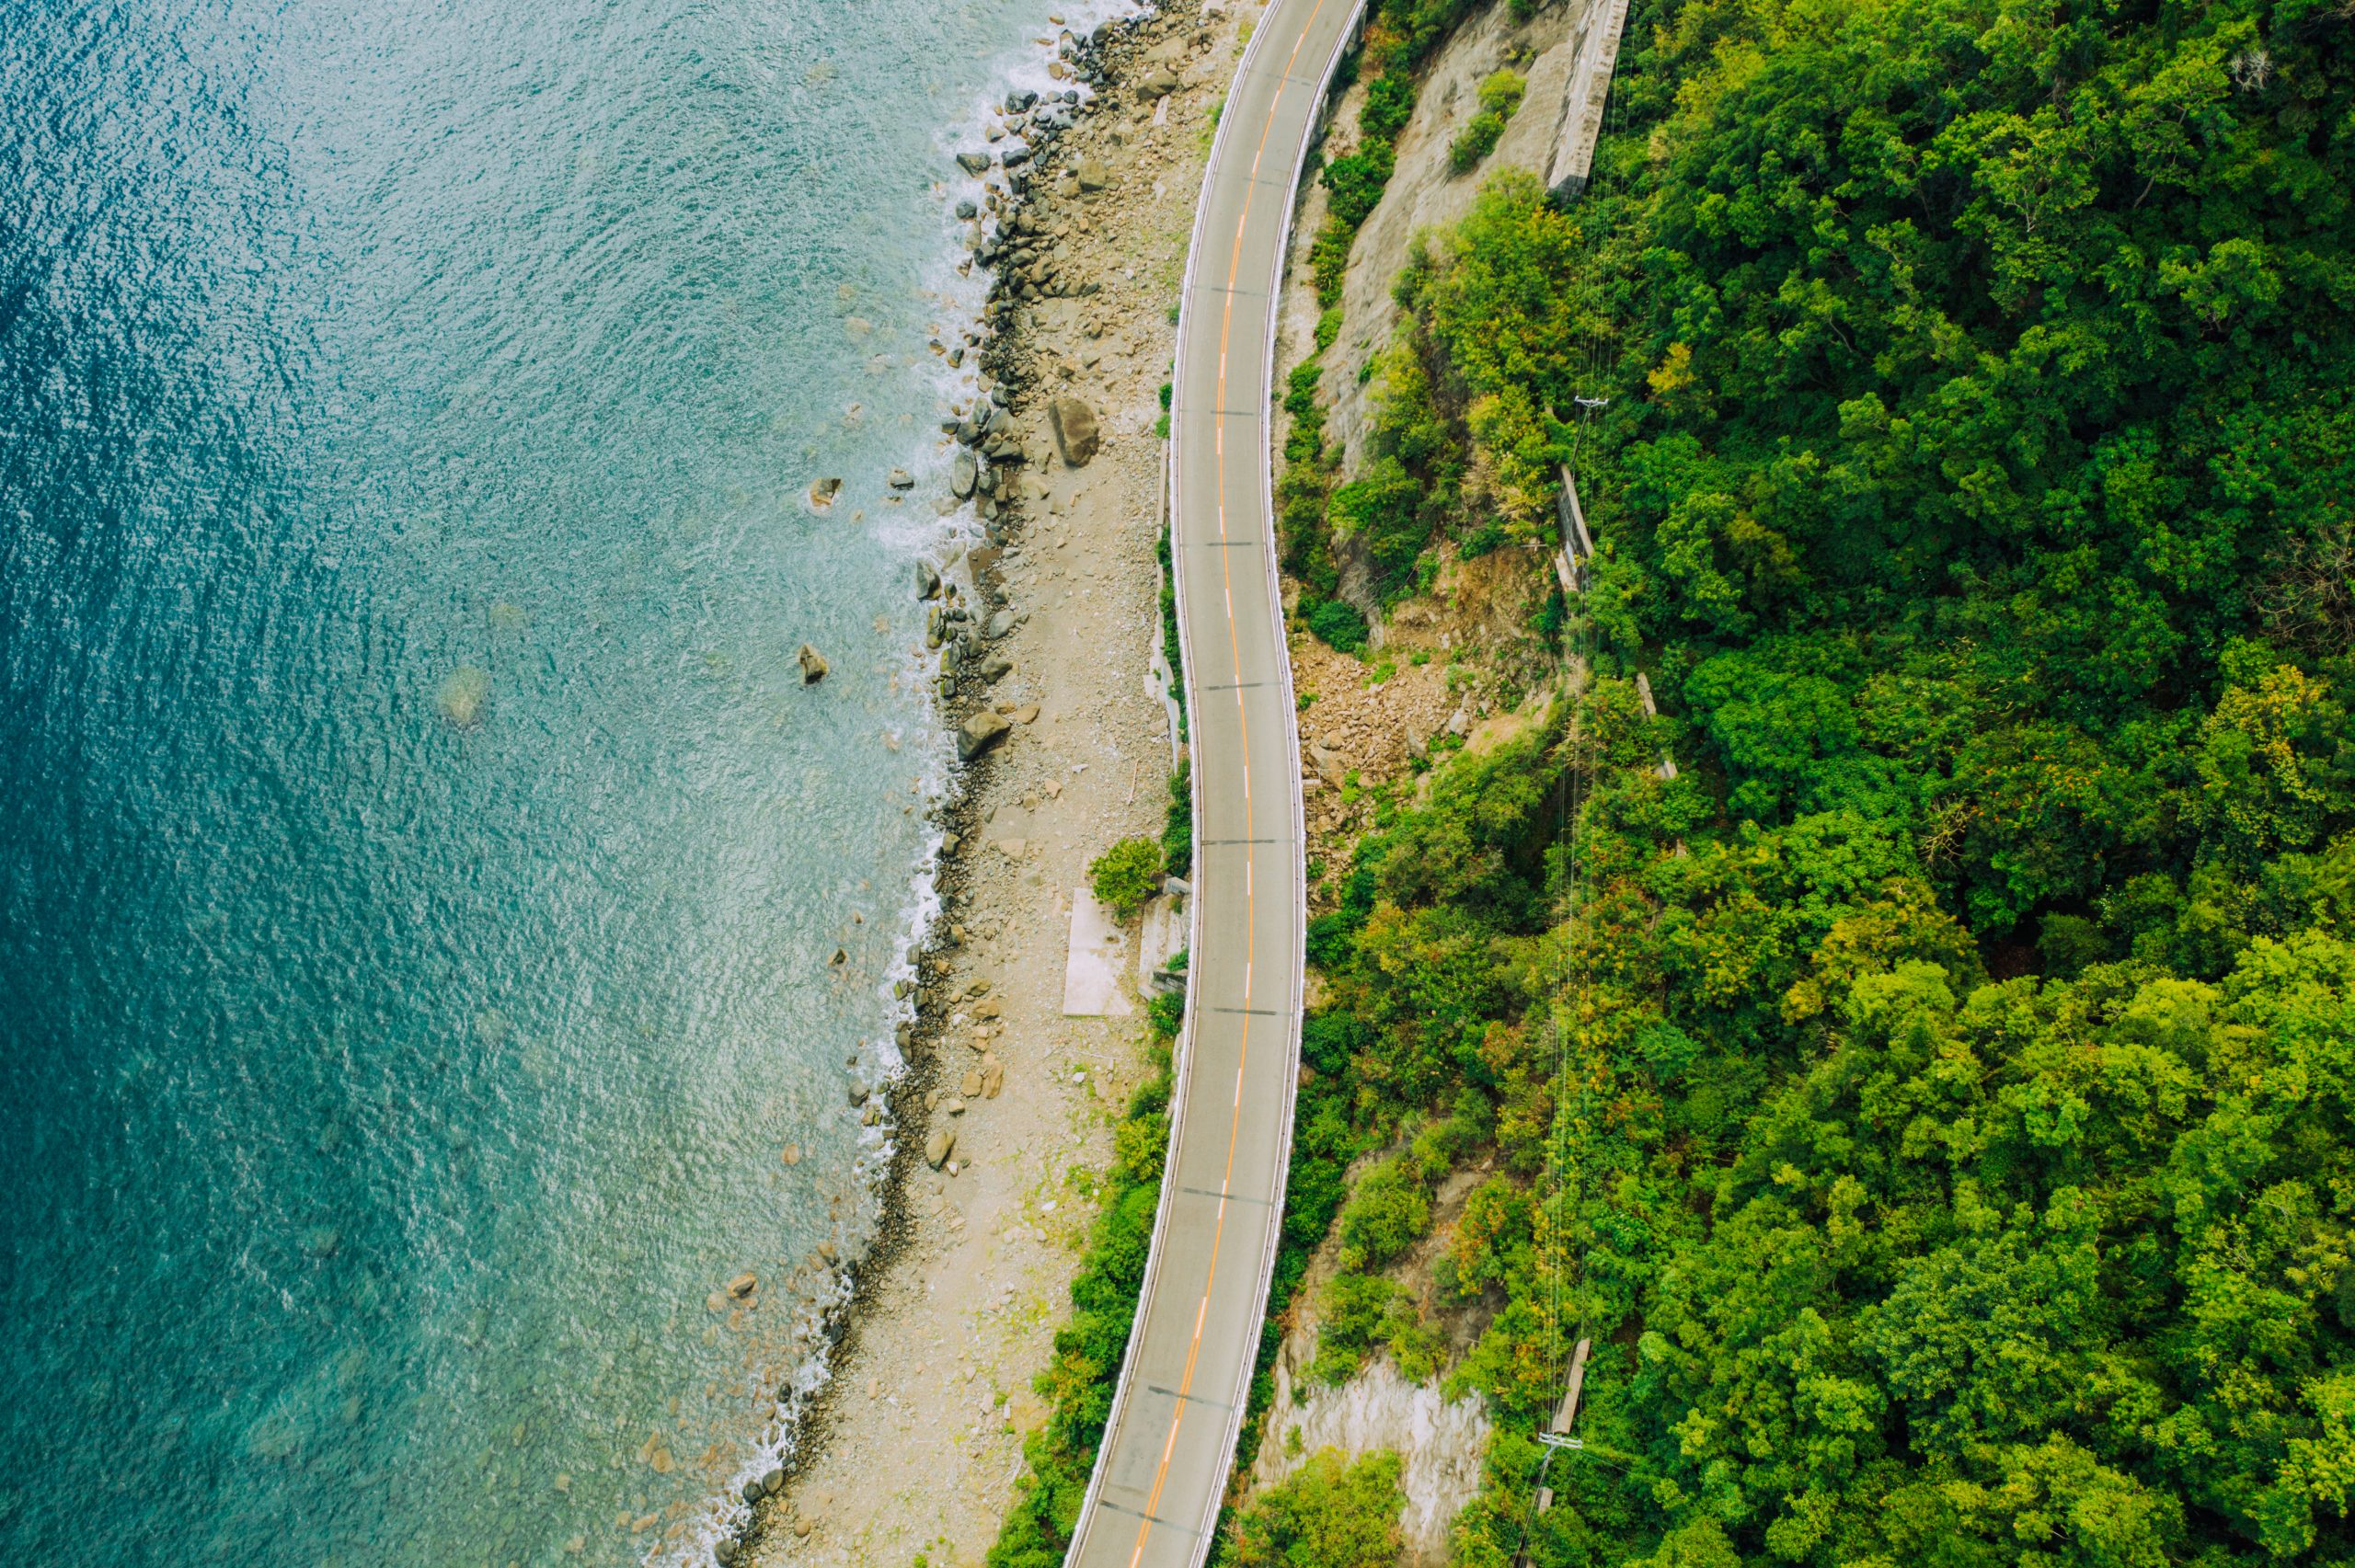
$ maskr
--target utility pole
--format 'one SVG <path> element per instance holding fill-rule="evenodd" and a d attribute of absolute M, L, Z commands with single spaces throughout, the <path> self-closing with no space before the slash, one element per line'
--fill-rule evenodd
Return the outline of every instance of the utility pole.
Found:
<path fill-rule="evenodd" d="M 1572 1354 L 1565 1394 L 1547 1430 L 1538 1436 L 1546 1451 L 1539 1470 L 1534 1516 L 1541 1516 L 1549 1511 L 1555 1500 L 1554 1490 L 1545 1482 L 1554 1458 L 1561 1451 L 1583 1449 L 1583 1440 L 1568 1435 L 1575 1419 L 1582 1388 L 1583 1377 L 1591 1348 L 1591 1340 L 1583 1337 L 1577 1342 Z M 1515 1568 L 1526 1568 L 1528 1529 L 1523 1525 L 1521 1546 L 1514 1556 Z"/>

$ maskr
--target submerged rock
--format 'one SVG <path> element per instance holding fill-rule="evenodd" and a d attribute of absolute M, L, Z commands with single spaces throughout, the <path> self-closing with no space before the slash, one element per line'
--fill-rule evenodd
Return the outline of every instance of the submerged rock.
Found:
<path fill-rule="evenodd" d="M 481 721 L 489 692 L 489 675 L 477 666 L 466 665 L 454 671 L 442 682 L 436 694 L 436 705 L 445 720 L 459 728 L 471 728 Z"/>
<path fill-rule="evenodd" d="M 843 482 L 839 477 L 827 476 L 813 480 L 809 488 L 809 499 L 813 507 L 822 509 L 830 506 L 841 489 Z"/>

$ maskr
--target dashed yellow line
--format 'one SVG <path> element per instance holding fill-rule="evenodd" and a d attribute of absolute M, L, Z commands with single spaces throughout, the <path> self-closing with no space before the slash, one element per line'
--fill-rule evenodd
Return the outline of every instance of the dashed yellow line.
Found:
<path fill-rule="evenodd" d="M 1209 1305 L 1215 1280 L 1239 1132 L 1240 1104 L 1249 1046 L 1251 990 L 1256 945 L 1256 896 L 1253 890 L 1254 847 L 1246 853 L 1246 968 L 1238 1060 L 1229 1132 L 1208 1268 L 1169 1426 L 1132 1554 L 1130 1568 L 1139 1568 L 1160 1502 L 1197 1367 Z M 1222 320 L 1214 409 L 1214 490 L 1219 538 L 1226 540 L 1223 429 L 1226 418 L 1226 382 L 1235 285 L 1260 161 L 1288 86 L 1279 86 L 1259 134 L 1231 250 Z M 1234 621 L 1231 562 L 1225 550 L 1220 553 L 1241 749 L 1246 841 L 1253 830 L 1247 722 L 1245 711 L 1239 643 Z M 1298 34 L 1281 76 L 1287 80 L 1326 1 L 1317 0 Z"/>

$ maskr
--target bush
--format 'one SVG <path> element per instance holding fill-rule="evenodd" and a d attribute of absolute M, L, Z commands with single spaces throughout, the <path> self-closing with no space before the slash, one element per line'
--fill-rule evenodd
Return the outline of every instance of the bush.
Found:
<path fill-rule="evenodd" d="M 1371 213 L 1395 167 L 1394 149 L 1388 141 L 1373 140 L 1328 165 L 1321 177 L 1330 192 L 1329 210 L 1335 221 L 1353 231 Z"/>
<path fill-rule="evenodd" d="M 1164 867 L 1161 847 L 1152 840 L 1141 837 L 1122 838 L 1089 864 L 1090 883 L 1096 898 L 1125 920 L 1158 892 Z"/>
<path fill-rule="evenodd" d="M 1398 1485 L 1400 1460 L 1394 1452 L 1375 1452 L 1352 1463 L 1329 1448 L 1315 1454 L 1292 1478 L 1255 1498 L 1236 1514 L 1230 1528 L 1226 1561 L 1239 1568 L 1387 1568 L 1397 1561 L 1404 1543 L 1399 1522 L 1405 1501 Z"/>
<path fill-rule="evenodd" d="M 1456 175 L 1465 174 L 1478 165 L 1494 148 L 1501 135 L 1505 123 L 1505 117 L 1493 111 L 1485 110 L 1474 117 L 1450 146 L 1450 166 Z"/>
<path fill-rule="evenodd" d="M 1191 866 L 1192 831 L 1190 788 L 1190 758 L 1181 761 L 1169 781 L 1170 797 L 1166 815 L 1161 844 L 1165 868 L 1168 875 L 1182 876 L 1189 875 Z"/>
<path fill-rule="evenodd" d="M 1355 654 L 1366 646 L 1369 635 L 1365 621 L 1356 610 L 1343 601 L 1315 599 L 1304 593 L 1299 610 L 1307 631 L 1338 651 Z"/>
<path fill-rule="evenodd" d="M 1510 119 L 1521 105 L 1526 89 L 1526 79 L 1519 73 L 1509 68 L 1502 68 L 1489 75 L 1480 86 L 1477 95 L 1481 109 Z"/>
<path fill-rule="evenodd" d="M 1413 79 L 1406 75 L 1384 75 L 1369 85 L 1367 97 L 1360 118 L 1360 125 L 1367 139 L 1394 143 L 1410 118 L 1417 96 Z"/>
<path fill-rule="evenodd" d="M 1403 1161 L 1392 1160 L 1376 1166 L 1361 1179 L 1340 1214 L 1339 1230 L 1344 1247 L 1341 1263 L 1345 1271 L 1385 1265 L 1403 1255 L 1422 1236 L 1430 1222 L 1430 1203 L 1419 1181 Z"/>

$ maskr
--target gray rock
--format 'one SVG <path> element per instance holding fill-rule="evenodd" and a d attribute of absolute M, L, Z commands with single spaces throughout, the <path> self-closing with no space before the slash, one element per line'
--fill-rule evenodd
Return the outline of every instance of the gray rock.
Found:
<path fill-rule="evenodd" d="M 1034 91 L 1027 89 L 1017 89 L 1009 93 L 1005 102 L 1006 112 L 1010 114 L 1019 114 L 1027 111 L 1039 101 L 1039 95 Z"/>
<path fill-rule="evenodd" d="M 972 761 L 1001 742 L 1012 726 L 1005 716 L 984 709 L 973 715 L 961 725 L 957 737 L 960 761 Z"/>
<path fill-rule="evenodd" d="M 960 499 L 970 498 L 974 492 L 978 481 L 979 464 L 971 451 L 959 450 L 954 460 L 950 479 L 951 490 Z"/>
<path fill-rule="evenodd" d="M 954 1130 L 944 1127 L 934 1130 L 927 1138 L 924 1152 L 926 1162 L 936 1171 L 947 1162 L 955 1150 L 957 1139 Z"/>
<path fill-rule="evenodd" d="M 731 1538 L 723 1538 L 714 1545 L 714 1559 L 720 1568 L 733 1568 L 739 1558 L 739 1544 Z"/>
<path fill-rule="evenodd" d="M 813 684 L 824 679 L 830 669 L 828 662 L 812 646 L 805 642 L 799 647 L 797 657 L 804 684 Z"/>
<path fill-rule="evenodd" d="M 920 601 L 929 601 L 939 595 L 942 589 L 942 583 L 939 572 L 930 562 L 920 559 L 915 564 L 916 579 Z"/>
<path fill-rule="evenodd" d="M 955 214 L 959 219 L 970 221 L 978 219 L 979 212 L 977 204 L 970 199 L 964 199 L 956 202 Z"/>
<path fill-rule="evenodd" d="M 1065 464 L 1074 467 L 1085 466 L 1100 448 L 1100 430 L 1095 415 L 1087 406 L 1075 398 L 1063 396 L 1055 398 L 1050 405 L 1050 421 L 1057 446 Z"/>
<path fill-rule="evenodd" d="M 1177 74 L 1165 65 L 1156 68 L 1136 82 L 1135 90 L 1140 98 L 1148 102 L 1156 100 L 1177 90 L 1180 84 Z"/>
<path fill-rule="evenodd" d="M 743 1499 L 748 1505 L 755 1503 L 764 1494 L 764 1489 L 758 1478 L 745 1482 L 741 1489 Z"/>
<path fill-rule="evenodd" d="M 887 477 L 887 483 L 890 488 L 902 491 L 913 488 L 914 482 L 913 476 L 905 468 L 893 468 Z"/>
<path fill-rule="evenodd" d="M 1020 143 L 1015 143 L 1007 147 L 1001 155 L 1001 161 L 1006 168 L 1013 169 L 1028 163 L 1032 155 L 1030 148 Z"/>
<path fill-rule="evenodd" d="M 985 173 L 991 167 L 991 159 L 988 154 L 982 152 L 967 151 L 956 154 L 956 161 L 967 173 L 977 177 Z"/>
<path fill-rule="evenodd" d="M 1105 189 L 1109 182 L 1109 171 L 1100 158 L 1092 154 L 1079 158 L 1074 172 L 1081 190 L 1090 192 Z"/>
<path fill-rule="evenodd" d="M 1013 662 L 1001 654 L 992 654 L 983 659 L 979 666 L 979 673 L 985 681 L 994 683 L 1012 671 Z"/>
<path fill-rule="evenodd" d="M 760 1483 L 763 1491 L 769 1495 L 776 1495 L 782 1492 L 786 1479 L 784 1471 L 778 1467 L 772 1467 L 761 1477 Z"/>
<path fill-rule="evenodd" d="M 1018 618 L 1011 609 L 995 612 L 984 625 L 982 635 L 989 641 L 997 641 L 1009 635 L 1018 624 Z"/>

